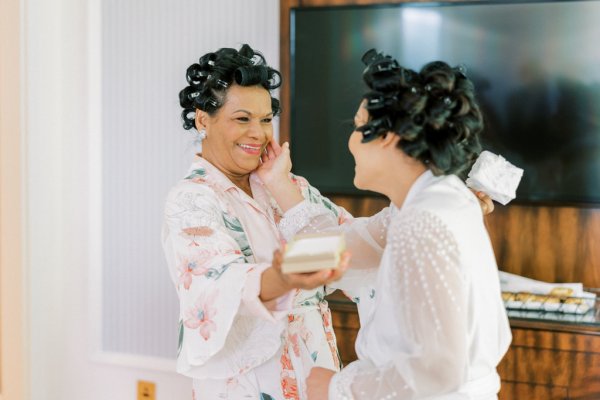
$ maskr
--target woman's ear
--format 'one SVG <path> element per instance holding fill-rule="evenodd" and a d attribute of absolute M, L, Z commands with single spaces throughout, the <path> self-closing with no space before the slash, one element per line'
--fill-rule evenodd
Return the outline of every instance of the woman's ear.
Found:
<path fill-rule="evenodd" d="M 391 146 L 396 147 L 398 142 L 401 140 L 400 136 L 392 132 L 388 132 L 383 136 L 381 138 L 380 144 L 382 148 L 386 148 Z"/>
<path fill-rule="evenodd" d="M 199 131 L 202 129 L 206 129 L 206 121 L 208 117 L 207 113 L 197 108 L 196 110 L 195 119 L 195 125 L 197 130 Z"/>

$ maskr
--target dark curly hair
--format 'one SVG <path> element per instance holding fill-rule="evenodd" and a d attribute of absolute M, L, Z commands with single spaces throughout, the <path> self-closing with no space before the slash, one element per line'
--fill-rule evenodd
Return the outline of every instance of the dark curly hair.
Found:
<path fill-rule="evenodd" d="M 370 90 L 364 96 L 370 117 L 370 122 L 356 129 L 363 133 L 363 143 L 392 131 L 401 137 L 399 147 L 408 155 L 425 163 L 435 175 L 455 174 L 463 177 L 474 162 L 481 149 L 479 135 L 483 128 L 483 120 L 480 108 L 475 98 L 474 85 L 466 76 L 464 67 L 450 67 L 446 62 L 436 61 L 427 64 L 418 72 L 401 67 L 396 60 L 373 49 L 364 54 L 362 60 L 367 66 L 363 73 L 363 79 Z"/>
<path fill-rule="evenodd" d="M 222 48 L 215 52 L 211 52 L 204 55 L 198 61 L 187 68 L 186 78 L 189 85 L 179 92 L 179 98 L 180 104 L 183 109 L 182 115 L 184 129 L 188 130 L 195 127 L 195 110 L 199 109 L 213 115 L 220 109 L 225 102 L 228 88 L 233 83 L 243 86 L 252 86 L 259 85 L 270 91 L 277 88 L 281 85 L 281 76 L 280 72 L 268 66 L 262 54 L 254 50 L 249 45 L 243 44 L 239 51 L 232 48 Z M 278 115 L 280 111 L 280 102 L 271 96 L 271 105 L 274 115 Z"/>

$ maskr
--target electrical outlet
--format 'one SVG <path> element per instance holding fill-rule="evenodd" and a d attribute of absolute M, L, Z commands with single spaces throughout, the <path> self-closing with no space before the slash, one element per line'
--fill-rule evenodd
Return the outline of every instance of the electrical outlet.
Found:
<path fill-rule="evenodd" d="M 156 400 L 156 386 L 154 382 L 144 381 L 139 380 L 137 384 L 137 400 Z"/>

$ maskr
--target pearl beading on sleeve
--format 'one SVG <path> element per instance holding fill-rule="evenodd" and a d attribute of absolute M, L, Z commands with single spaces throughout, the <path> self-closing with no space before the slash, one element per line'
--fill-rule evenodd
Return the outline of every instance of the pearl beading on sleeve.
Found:
<path fill-rule="evenodd" d="M 447 280 L 449 273 L 459 273 L 459 253 L 456 241 L 439 217 L 427 211 L 419 211 L 410 214 L 409 218 L 403 218 L 397 223 L 392 224 L 388 240 L 391 245 L 392 260 L 403 260 L 394 271 L 396 287 L 403 299 L 402 304 L 407 316 L 407 320 L 411 321 L 411 315 L 415 312 L 414 307 L 408 307 L 414 299 L 415 292 L 420 292 L 419 297 L 426 299 L 425 305 L 433 320 L 436 330 L 441 331 L 442 326 L 440 322 L 439 312 L 433 300 L 435 296 L 440 296 L 434 292 L 445 291 L 442 296 L 450 299 L 452 303 L 456 304 L 456 297 Z M 461 311 L 460 306 L 456 305 L 457 311 Z"/>
<path fill-rule="evenodd" d="M 321 205 L 312 203 L 305 199 L 304 201 L 295 206 L 287 211 L 279 222 L 278 227 L 284 239 L 287 241 L 291 240 L 295 235 L 301 231 L 304 233 L 314 233 L 320 231 L 314 222 L 315 218 L 319 217 L 324 218 L 331 218 L 333 226 L 337 225 L 330 210 Z"/>
<path fill-rule="evenodd" d="M 372 363 L 376 360 L 358 360 L 334 376 L 329 389 L 331 399 L 377 400 L 430 398 L 436 394 L 445 394 L 460 385 L 467 353 L 464 340 L 466 336 L 466 292 L 464 288 L 464 276 L 461 270 L 460 252 L 453 233 L 439 216 L 427 210 L 411 209 L 391 216 L 385 253 L 379 268 L 379 284 L 377 288 L 382 308 L 396 311 L 383 315 L 375 315 L 370 319 L 371 329 L 384 330 L 392 323 L 400 329 L 398 333 L 403 339 L 400 345 L 389 344 L 386 351 L 391 358 L 379 365 Z M 363 354 L 369 354 L 368 347 L 363 347 Z M 363 346 L 370 345 L 367 338 Z"/>

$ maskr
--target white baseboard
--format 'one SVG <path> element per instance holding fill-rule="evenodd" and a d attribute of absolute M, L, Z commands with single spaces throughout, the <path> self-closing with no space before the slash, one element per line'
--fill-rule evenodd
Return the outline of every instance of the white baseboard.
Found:
<path fill-rule="evenodd" d="M 91 355 L 91 361 L 99 363 L 113 365 L 117 366 L 128 367 L 164 372 L 169 372 L 176 373 L 176 360 L 172 359 L 156 357 L 137 355 L 123 353 L 105 352 L 97 352 Z"/>

